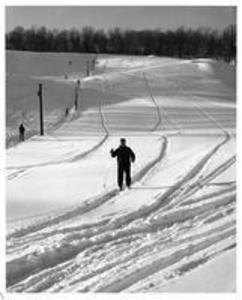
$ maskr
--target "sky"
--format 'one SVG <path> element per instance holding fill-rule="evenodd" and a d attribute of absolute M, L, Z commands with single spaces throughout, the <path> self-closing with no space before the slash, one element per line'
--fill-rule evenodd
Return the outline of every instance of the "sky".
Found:
<path fill-rule="evenodd" d="M 230 24 L 235 24 L 235 8 L 231 6 L 209 6 L 197 7 L 187 6 L 181 7 L 175 6 L 171 7 L 167 6 L 108 6 L 61 6 L 7 6 L 5 11 L 6 21 L 6 31 L 10 31 L 16 26 L 20 25 L 27 29 L 33 26 L 44 26 L 50 29 L 56 28 L 59 29 L 69 29 L 74 27 L 78 29 L 87 26 L 91 26 L 96 29 L 102 29 L 107 30 L 111 28 L 118 27 L 125 29 L 127 28 L 136 30 L 147 29 L 159 29 L 164 30 L 171 29 L 175 29 L 181 26 L 195 28 L 202 26 L 209 27 L 216 29 L 222 29 Z"/>

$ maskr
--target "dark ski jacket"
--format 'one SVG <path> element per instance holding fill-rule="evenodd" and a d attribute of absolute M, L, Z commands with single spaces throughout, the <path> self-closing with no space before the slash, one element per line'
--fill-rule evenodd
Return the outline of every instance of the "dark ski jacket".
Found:
<path fill-rule="evenodd" d="M 133 163 L 135 160 L 135 155 L 131 148 L 130 148 L 126 146 L 120 146 L 115 150 L 111 150 L 111 156 L 113 157 L 117 157 L 117 159 L 118 165 L 125 166 L 129 166 L 132 160 Z"/>
<path fill-rule="evenodd" d="M 25 128 L 22 123 L 19 127 L 19 131 L 22 135 L 25 131 Z"/>

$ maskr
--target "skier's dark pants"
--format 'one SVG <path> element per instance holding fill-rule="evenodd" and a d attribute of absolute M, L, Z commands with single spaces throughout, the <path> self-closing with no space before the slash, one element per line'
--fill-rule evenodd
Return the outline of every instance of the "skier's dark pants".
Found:
<path fill-rule="evenodd" d="M 131 183 L 130 168 L 131 170 L 130 165 L 126 165 L 120 164 L 118 166 L 118 184 L 121 189 L 123 185 L 123 175 L 125 172 L 126 185 L 129 187 Z"/>
<path fill-rule="evenodd" d="M 24 141 L 24 133 L 20 133 L 19 138 L 20 142 L 23 141 Z"/>

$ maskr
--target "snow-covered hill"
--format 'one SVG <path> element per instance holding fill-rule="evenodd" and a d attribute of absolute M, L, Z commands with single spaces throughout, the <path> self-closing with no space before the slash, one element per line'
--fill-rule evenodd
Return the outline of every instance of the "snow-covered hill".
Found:
<path fill-rule="evenodd" d="M 7 151 L 7 230 L 7 287 L 9 292 L 126 292 L 189 291 L 189 283 L 196 278 L 200 280 L 213 269 L 224 268 L 228 263 L 227 288 L 223 283 L 223 276 L 211 276 L 209 280 L 190 291 L 235 291 L 235 264 L 234 260 L 236 240 L 236 180 L 235 175 L 236 113 L 234 75 L 233 67 L 207 59 L 190 60 L 150 57 L 126 57 L 100 58 L 98 63 L 106 72 L 82 79 L 82 86 L 93 93 L 93 105 L 67 121 L 62 126 L 43 137 L 35 136 Z M 137 160 L 132 169 L 133 184 L 131 189 L 119 192 L 116 186 L 116 161 L 109 156 L 110 148 L 118 147 L 119 137 L 125 137 L 137 156 Z M 69 83 L 76 78 L 69 76 Z"/>

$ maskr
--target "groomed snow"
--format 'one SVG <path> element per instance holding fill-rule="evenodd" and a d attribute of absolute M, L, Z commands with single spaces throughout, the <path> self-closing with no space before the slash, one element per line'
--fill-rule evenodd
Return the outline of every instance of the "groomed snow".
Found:
<path fill-rule="evenodd" d="M 174 293 L 201 293 L 205 291 L 208 293 L 232 293 L 236 292 L 236 252 L 234 249 L 219 256 L 197 269 L 190 273 L 189 273 L 182 278 L 178 278 L 177 280 L 172 280 L 167 286 L 161 287 L 155 291 L 157 292 Z M 200 279 L 203 278 L 203 280 Z"/>
<path fill-rule="evenodd" d="M 234 87 L 231 76 L 227 76 L 226 65 L 212 60 L 202 59 L 192 61 L 152 57 L 125 57 L 100 58 L 99 67 L 105 69 L 105 73 L 92 76 L 87 80 L 83 79 L 84 86 L 99 93 L 102 100 L 93 98 L 93 105 L 48 135 L 40 138 L 36 136 L 7 151 L 7 218 L 7 287 L 9 292 L 204 292 L 233 292 L 235 288 L 236 203 L 235 148 L 236 139 Z M 118 146 L 120 137 L 125 137 L 138 158 L 132 168 L 132 189 L 119 192 L 116 186 L 116 160 L 110 157 L 109 150 Z M 106 97 L 113 97 L 114 101 L 105 101 Z"/>

